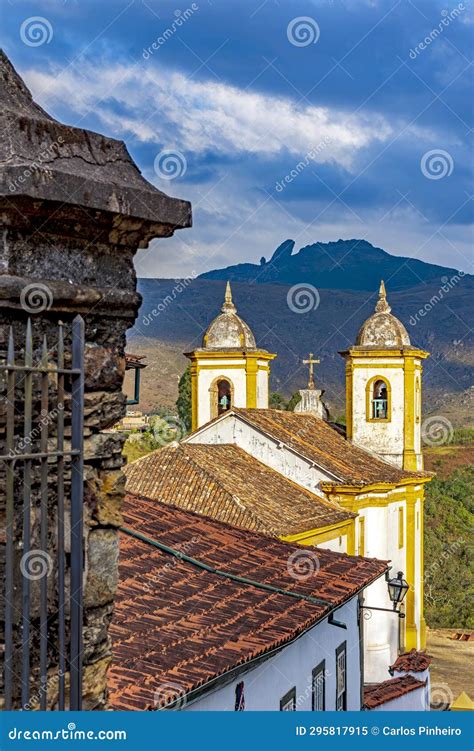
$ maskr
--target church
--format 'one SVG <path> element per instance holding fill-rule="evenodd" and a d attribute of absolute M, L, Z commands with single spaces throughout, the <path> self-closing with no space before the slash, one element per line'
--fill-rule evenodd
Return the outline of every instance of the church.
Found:
<path fill-rule="evenodd" d="M 428 353 L 413 346 L 404 325 L 392 314 L 382 281 L 374 313 L 363 324 L 352 347 L 340 353 L 346 364 L 346 428 L 330 423 L 321 390 L 314 387 L 313 356 L 309 356 L 310 380 L 293 412 L 269 408 L 270 362 L 277 356 L 258 347 L 251 329 L 238 315 L 229 282 L 220 314 L 210 323 L 200 347 L 186 354 L 191 363 L 192 433 L 182 441 L 134 461 L 126 469 L 128 493 L 202 515 L 236 527 L 273 536 L 285 542 L 355 556 L 387 561 L 391 571 L 386 580 L 395 578 L 407 588 L 406 598 L 398 610 L 392 605 L 385 580 L 379 577 L 364 590 L 362 605 L 364 616 L 364 670 L 367 683 L 384 682 L 400 654 L 425 649 L 426 627 L 423 612 L 423 514 L 424 486 L 432 475 L 424 472 L 421 442 L 421 398 L 422 364 Z"/>

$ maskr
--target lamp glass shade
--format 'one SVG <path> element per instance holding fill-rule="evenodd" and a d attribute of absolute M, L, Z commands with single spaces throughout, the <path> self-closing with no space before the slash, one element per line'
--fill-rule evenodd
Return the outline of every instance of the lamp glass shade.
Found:
<path fill-rule="evenodd" d="M 389 596 L 391 600 L 395 607 L 403 601 L 409 588 L 407 581 L 403 577 L 403 573 L 399 571 L 397 577 L 389 580 L 388 585 Z"/>

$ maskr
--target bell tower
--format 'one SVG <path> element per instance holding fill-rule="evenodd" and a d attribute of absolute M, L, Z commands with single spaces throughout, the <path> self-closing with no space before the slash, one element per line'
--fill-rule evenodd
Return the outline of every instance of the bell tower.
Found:
<path fill-rule="evenodd" d="M 248 408 L 268 408 L 270 361 L 276 356 L 257 347 L 254 336 L 250 328 L 238 315 L 233 301 L 230 283 L 227 282 L 224 301 L 220 313 L 211 323 L 203 336 L 202 347 L 185 354 L 191 362 L 192 431 L 196 429 L 233 407 Z"/>
<path fill-rule="evenodd" d="M 423 470 L 423 459 L 421 445 L 421 395 L 422 361 L 430 354 L 411 345 L 409 335 L 402 323 L 392 314 L 387 299 L 383 280 L 380 285 L 379 296 L 374 313 L 364 322 L 358 334 L 355 345 L 348 350 L 340 353 L 346 360 L 346 422 L 347 438 L 368 451 L 372 452 L 401 469 L 416 471 Z"/>

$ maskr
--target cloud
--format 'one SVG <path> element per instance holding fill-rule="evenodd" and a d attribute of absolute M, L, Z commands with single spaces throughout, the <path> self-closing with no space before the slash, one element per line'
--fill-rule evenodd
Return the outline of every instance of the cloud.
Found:
<path fill-rule="evenodd" d="M 80 73 L 75 69 L 43 71 L 27 69 L 23 74 L 40 104 L 50 111 L 66 102 L 71 111 L 82 119 L 93 112 L 105 128 L 124 138 L 132 136 L 142 142 L 154 142 L 198 154 L 213 153 L 225 155 L 245 153 L 269 160 L 286 153 L 298 158 L 313 150 L 317 150 L 313 160 L 320 163 L 336 162 L 350 171 L 358 151 L 377 142 L 386 142 L 393 135 L 393 125 L 382 115 L 351 114 L 331 107 L 310 105 L 291 98 L 248 90 L 227 83 L 194 80 L 181 73 L 141 63 L 134 65 L 82 65 Z M 98 66 L 102 73 L 97 76 Z"/>

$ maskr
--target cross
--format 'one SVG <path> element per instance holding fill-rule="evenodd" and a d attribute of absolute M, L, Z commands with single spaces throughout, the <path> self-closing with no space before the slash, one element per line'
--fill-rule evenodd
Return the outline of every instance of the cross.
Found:
<path fill-rule="evenodd" d="M 301 361 L 304 364 L 309 364 L 309 372 L 308 389 L 314 389 L 315 387 L 314 379 L 313 374 L 313 365 L 320 363 L 320 359 L 313 359 L 313 353 L 309 352 L 309 359 Z"/>

